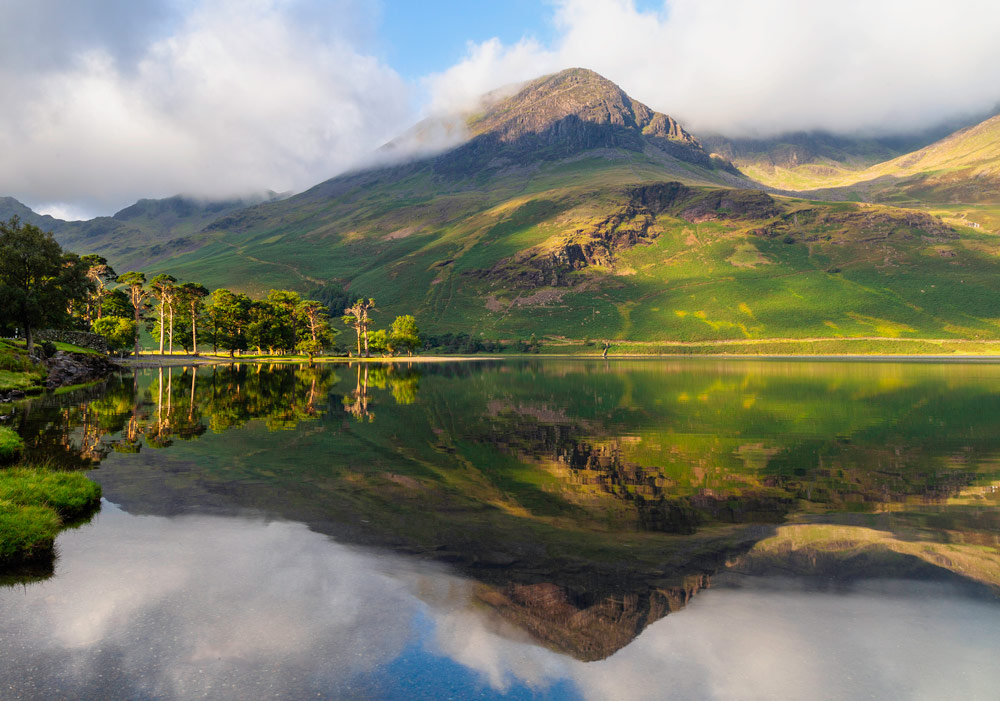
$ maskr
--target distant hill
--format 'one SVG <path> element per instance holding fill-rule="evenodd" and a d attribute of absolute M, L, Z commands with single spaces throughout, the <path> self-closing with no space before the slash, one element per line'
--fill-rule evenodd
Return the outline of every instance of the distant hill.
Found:
<path fill-rule="evenodd" d="M 170 272 L 180 278 L 262 294 L 272 287 L 291 287 L 308 293 L 328 284 L 377 299 L 379 325 L 402 313 L 414 313 L 424 330 L 506 339 L 548 335 L 552 344 L 605 338 L 642 344 L 774 339 L 868 339 L 876 349 L 879 339 L 1000 339 L 994 292 L 1000 244 L 989 232 L 961 226 L 963 215 L 836 200 L 861 197 L 841 187 L 799 197 L 766 188 L 729 162 L 767 151 L 773 162 L 790 163 L 808 152 L 811 163 L 839 162 L 843 168 L 826 180 L 832 185 L 881 168 L 866 163 L 893 153 L 891 145 L 822 137 L 799 138 L 781 162 L 782 146 L 731 142 L 725 157 L 710 154 L 717 142 L 699 140 L 668 115 L 652 111 L 594 72 L 573 68 L 489 98 L 480 110 L 450 125 L 451 148 L 416 160 L 340 175 L 295 196 L 250 206 L 137 205 L 114 216 L 55 231 L 62 242 L 81 252 L 102 251 L 118 267 Z M 948 153 L 968 155 L 948 161 L 932 144 L 918 160 L 896 159 L 892 170 L 925 178 L 913 187 L 934 184 L 921 164 L 951 163 L 956 172 L 980 167 L 989 183 L 989 136 L 977 152 L 966 148 L 981 139 L 979 127 L 953 136 Z M 96 222 L 103 228 L 100 236 L 85 233 Z"/>
<path fill-rule="evenodd" d="M 870 167 L 848 177 L 827 183 L 827 187 L 838 187 L 855 196 L 869 200 L 932 204 L 997 204 L 1000 199 L 1000 114 L 973 126 L 962 129 L 921 149 Z"/>
<path fill-rule="evenodd" d="M 24 204 L 11 197 L 0 197 L 0 219 L 6 220 L 15 215 L 26 221 L 53 233 L 65 248 L 82 253 L 98 252 L 107 257 L 120 269 L 145 267 L 197 245 L 191 238 L 219 217 L 262 202 L 280 198 L 275 192 L 257 197 L 211 201 L 179 196 L 162 199 L 143 199 L 109 217 L 105 216 L 83 221 L 67 221 L 36 213 Z"/>
<path fill-rule="evenodd" d="M 948 136 L 959 130 L 978 124 L 985 116 L 952 120 L 921 131 L 905 134 L 887 134 L 875 136 L 846 135 L 820 131 L 803 131 L 786 133 L 764 138 L 732 138 L 717 134 L 700 134 L 699 138 L 705 149 L 729 160 L 748 176 L 764 185 L 782 190 L 807 190 L 825 186 L 840 179 L 851 179 L 855 174 L 874 166 L 923 148 Z"/>
<path fill-rule="evenodd" d="M 729 160 L 748 176 L 765 185 L 784 190 L 799 190 L 821 186 L 834 177 L 847 177 L 856 172 L 924 146 L 936 139 L 865 138 L 849 137 L 822 132 L 795 132 L 768 138 L 745 138 L 733 139 L 713 134 L 699 137 L 705 149 Z"/>

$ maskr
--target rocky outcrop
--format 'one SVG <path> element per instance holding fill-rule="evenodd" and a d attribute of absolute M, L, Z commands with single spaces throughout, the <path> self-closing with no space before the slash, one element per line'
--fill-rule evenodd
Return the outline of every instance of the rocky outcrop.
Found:
<path fill-rule="evenodd" d="M 520 252 L 500 262 L 491 269 L 473 274 L 503 281 L 516 288 L 532 288 L 545 285 L 564 286 L 569 284 L 568 273 L 591 266 L 612 266 L 620 252 L 636 246 L 652 243 L 661 232 L 656 219 L 662 215 L 695 223 L 720 220 L 769 220 L 782 213 L 775 200 L 765 192 L 753 190 L 692 188 L 679 182 L 663 182 L 629 188 L 622 192 L 623 203 L 592 227 L 567 232 L 559 242 L 549 242 Z"/>
<path fill-rule="evenodd" d="M 700 143 L 670 116 L 657 112 L 631 98 L 615 84 L 592 71 L 574 68 L 530 82 L 512 96 L 491 100 L 482 113 L 468 122 L 472 138 L 466 143 L 435 160 L 435 171 L 447 174 L 471 173 L 486 168 L 523 164 L 562 158 L 592 149 L 622 149 L 641 152 L 649 148 L 658 149 L 675 158 L 712 169 L 719 165 L 702 148 Z"/>
<path fill-rule="evenodd" d="M 689 575 L 676 585 L 621 592 L 594 600 L 554 583 L 514 584 L 498 587 L 480 585 L 476 592 L 477 598 L 515 625 L 528 632 L 538 641 L 550 648 L 583 661 L 597 661 L 608 657 L 634 640 L 647 626 L 669 614 L 683 609 L 695 594 L 710 585 L 709 574 Z"/>
<path fill-rule="evenodd" d="M 959 234 L 939 218 L 925 213 L 912 210 L 862 205 L 855 211 L 841 211 L 816 208 L 795 211 L 752 231 L 752 234 L 766 238 L 785 237 L 786 242 L 801 241 L 807 242 L 835 236 L 839 239 L 849 239 L 856 242 L 875 242 L 889 240 L 892 236 L 903 240 L 921 236 L 936 239 L 957 239 Z"/>
<path fill-rule="evenodd" d="M 90 381 L 100 379 L 119 369 L 118 365 L 103 355 L 65 352 L 60 350 L 45 362 L 49 374 L 45 385 L 50 389 L 68 385 L 79 384 Z"/>

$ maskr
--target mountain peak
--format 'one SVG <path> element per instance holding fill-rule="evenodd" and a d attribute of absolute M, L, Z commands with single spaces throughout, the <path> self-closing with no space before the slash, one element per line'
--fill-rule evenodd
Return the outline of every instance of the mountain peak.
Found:
<path fill-rule="evenodd" d="M 464 174 L 512 164 L 525 164 L 570 157 L 594 149 L 622 149 L 637 152 L 654 152 L 712 169 L 717 165 L 702 148 L 700 143 L 670 116 L 655 111 L 628 96 L 619 86 L 593 71 L 582 68 L 572 68 L 525 83 L 512 95 L 488 99 L 483 111 L 467 121 L 471 140 L 436 159 L 436 168 L 440 171 Z"/>
<path fill-rule="evenodd" d="M 528 82 L 515 95 L 491 104 L 484 113 L 471 120 L 469 125 L 473 135 L 494 134 L 503 142 L 512 142 L 528 134 L 542 134 L 557 124 L 572 121 L 633 131 L 638 135 L 664 138 L 696 145 L 697 141 L 672 118 L 630 98 L 619 86 L 595 72 L 584 68 L 571 68 Z"/>

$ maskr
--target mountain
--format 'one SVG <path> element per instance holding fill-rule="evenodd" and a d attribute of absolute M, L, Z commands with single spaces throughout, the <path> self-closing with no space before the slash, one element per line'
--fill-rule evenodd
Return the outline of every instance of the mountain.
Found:
<path fill-rule="evenodd" d="M 835 187 L 856 197 L 878 201 L 909 203 L 996 205 L 1000 197 L 1000 114 L 975 125 L 962 129 L 919 150 L 870 167 L 845 178 L 826 183 L 826 188 Z"/>
<path fill-rule="evenodd" d="M 276 193 L 270 192 L 262 196 L 212 201 L 180 196 L 161 199 L 142 199 L 109 217 L 105 216 L 83 221 L 66 221 L 47 215 L 40 215 L 16 199 L 9 197 L 0 198 L 0 219 L 5 221 L 15 216 L 54 234 L 64 248 L 82 253 L 98 252 L 105 256 L 124 272 L 127 267 L 144 267 L 188 249 L 194 244 L 190 237 L 219 217 L 265 201 L 269 201 L 282 197 Z"/>
<path fill-rule="evenodd" d="M 951 120 L 918 132 L 875 136 L 844 135 L 821 131 L 805 131 L 791 132 L 763 138 L 731 138 L 718 134 L 700 134 L 699 139 L 708 152 L 720 155 L 734 164 L 745 174 L 766 186 L 786 190 L 805 190 L 824 186 L 836 178 L 849 178 L 855 173 L 925 147 L 961 129 L 977 124 L 983 117 Z"/>
<path fill-rule="evenodd" d="M 701 135 L 699 138 L 705 149 L 730 161 L 744 173 L 755 180 L 768 186 L 786 190 L 798 190 L 822 186 L 834 176 L 848 177 L 854 173 L 922 147 L 936 139 L 865 138 L 849 137 L 823 132 L 794 132 L 767 138 L 729 138 L 717 134 Z"/>
<path fill-rule="evenodd" d="M 341 175 L 287 199 L 174 217 L 158 213 L 152 219 L 171 222 L 167 234 L 157 234 L 145 214 L 111 219 L 119 229 L 102 237 L 83 233 L 92 222 L 55 232 L 62 242 L 82 253 L 97 249 L 121 269 L 134 267 L 257 294 L 279 286 L 319 295 L 328 287 L 378 299 L 380 325 L 397 314 L 414 313 L 425 331 L 470 333 L 488 340 L 549 336 L 549 343 L 570 351 L 591 339 L 617 339 L 620 350 L 698 352 L 711 342 L 729 341 L 726 350 L 818 352 L 845 350 L 839 339 L 857 339 L 851 348 L 872 351 L 952 352 L 955 340 L 1000 338 L 993 293 L 1000 243 L 957 213 L 845 201 L 857 195 L 842 188 L 800 193 L 773 191 L 748 177 L 668 115 L 653 111 L 595 72 L 572 68 L 487 97 L 478 111 L 448 124 L 449 149 L 420 158 Z M 854 156 L 857 168 L 888 153 L 890 145 L 816 139 L 806 142 L 820 158 Z M 957 133 L 951 153 L 974 143 L 982 129 Z M 920 163 L 937 162 L 931 145 Z M 988 142 L 981 153 L 989 163 Z"/>
<path fill-rule="evenodd" d="M 572 156 L 586 150 L 602 148 L 619 148 L 638 152 L 659 150 L 678 159 L 711 169 L 716 165 L 698 141 L 688 133 L 672 118 L 631 99 L 618 86 L 588 69 L 571 69 L 530 83 L 512 97 L 490 105 L 484 113 L 472 117 L 466 122 L 473 139 L 437 161 L 436 168 L 480 169 L 507 163 L 528 164 Z"/>

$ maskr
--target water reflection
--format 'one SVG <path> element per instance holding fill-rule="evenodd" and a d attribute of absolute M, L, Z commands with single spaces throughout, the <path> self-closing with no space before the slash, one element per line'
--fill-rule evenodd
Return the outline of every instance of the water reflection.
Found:
<path fill-rule="evenodd" d="M 439 561 L 472 580 L 466 597 L 554 652 L 590 661 L 614 657 L 665 616 L 701 600 L 720 572 L 762 576 L 779 573 L 853 581 L 877 576 L 923 580 L 944 576 L 1000 591 L 1000 366 L 687 361 L 603 364 L 583 360 L 470 364 L 318 367 L 240 365 L 142 371 L 109 381 L 106 387 L 27 403 L 15 417 L 34 454 L 73 464 L 101 465 L 93 474 L 110 499 L 135 515 L 247 515 L 293 521 L 343 542 L 387 548 L 416 559 Z"/>
<path fill-rule="evenodd" d="M 437 566 L 376 551 L 346 547 L 294 523 L 225 517 L 179 517 L 133 516 L 108 503 L 92 526 L 61 537 L 60 576 L 26 590 L 0 589 L 3 664 L 0 679 L 15 698 L 367 698 L 518 697 L 612 699 L 717 698 L 993 698 L 1000 673 L 993 661 L 1000 638 L 1000 607 L 950 584 L 881 580 L 821 588 L 786 579 L 733 577 L 697 598 L 683 614 L 657 621 L 629 646 L 601 662 L 582 663 L 535 645 L 526 633 L 482 606 L 474 585 Z"/>

